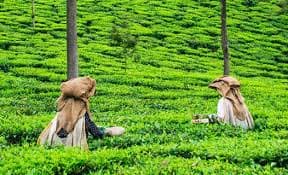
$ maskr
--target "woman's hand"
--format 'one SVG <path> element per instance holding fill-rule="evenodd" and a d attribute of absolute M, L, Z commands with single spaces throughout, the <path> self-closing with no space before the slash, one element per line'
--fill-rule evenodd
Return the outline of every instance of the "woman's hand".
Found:
<path fill-rule="evenodd" d="M 107 128 L 104 130 L 104 134 L 107 136 L 119 136 L 124 134 L 125 133 L 125 129 L 123 127 L 119 127 L 115 126 L 116 127 L 111 127 Z"/>

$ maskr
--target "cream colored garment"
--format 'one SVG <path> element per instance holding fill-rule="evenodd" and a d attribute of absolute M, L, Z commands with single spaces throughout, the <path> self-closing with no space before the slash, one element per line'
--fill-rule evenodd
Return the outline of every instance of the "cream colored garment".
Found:
<path fill-rule="evenodd" d="M 58 137 L 56 133 L 57 125 L 57 119 L 58 115 L 56 115 L 56 116 L 42 133 L 38 139 L 37 143 L 42 145 L 46 144 L 47 145 L 62 145 L 69 146 L 74 147 L 72 146 L 80 147 L 83 149 L 88 150 L 87 137 L 86 138 L 85 123 L 85 118 L 83 117 L 78 120 L 75 126 L 73 131 L 70 133 L 69 133 L 67 137 L 63 138 Z"/>
<path fill-rule="evenodd" d="M 88 149 L 85 127 L 85 120 L 84 115 L 86 112 L 91 116 L 89 108 L 89 98 L 94 95 L 96 87 L 96 81 L 89 77 L 80 77 L 68 81 L 61 84 L 61 95 L 57 101 L 57 113 L 55 117 L 40 135 L 38 139 L 38 144 L 44 144 L 53 145 L 62 144 L 68 146 L 75 146 L 80 147 L 84 149 Z M 67 137 L 61 139 L 57 135 L 61 129 L 68 133 Z"/>
<path fill-rule="evenodd" d="M 229 123 L 235 126 L 239 126 L 243 128 L 244 129 L 251 129 L 254 127 L 254 123 L 253 119 L 250 114 L 250 113 L 245 105 L 244 108 L 245 120 L 239 120 L 235 115 L 233 110 L 233 106 L 232 102 L 224 97 L 223 97 L 219 100 L 217 110 L 219 120 L 224 122 L 225 123 Z"/>

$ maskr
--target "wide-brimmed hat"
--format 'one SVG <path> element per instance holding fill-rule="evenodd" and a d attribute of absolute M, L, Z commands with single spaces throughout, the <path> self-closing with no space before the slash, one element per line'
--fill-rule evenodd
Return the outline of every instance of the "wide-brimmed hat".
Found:
<path fill-rule="evenodd" d="M 61 91 L 63 96 L 70 97 L 79 98 L 85 100 L 89 98 L 94 95 L 96 87 L 96 81 L 88 76 L 87 77 L 83 77 L 75 78 L 61 84 Z"/>
<path fill-rule="evenodd" d="M 230 76 L 224 76 L 216 79 L 210 84 L 209 85 L 210 88 L 217 88 L 219 89 L 221 85 L 221 82 L 228 83 L 226 84 L 230 87 L 240 87 L 240 82 L 236 79 Z"/>

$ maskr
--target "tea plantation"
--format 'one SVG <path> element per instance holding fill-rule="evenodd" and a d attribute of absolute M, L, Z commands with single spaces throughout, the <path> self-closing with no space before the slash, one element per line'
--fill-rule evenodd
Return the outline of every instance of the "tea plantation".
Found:
<path fill-rule="evenodd" d="M 255 130 L 246 132 L 228 125 L 191 124 L 192 114 L 208 114 L 215 113 L 219 95 L 208 87 L 208 83 L 222 75 L 222 51 L 220 45 L 220 1 L 216 0 L 104 0 L 78 0 L 78 44 L 80 76 L 89 75 L 97 80 L 97 94 L 90 100 L 94 123 L 104 126 L 120 125 L 126 128 L 126 134 L 120 137 L 107 137 L 102 140 L 89 139 L 89 153 L 73 148 L 58 148 L 42 147 L 35 144 L 40 133 L 56 114 L 55 102 L 60 94 L 60 83 L 66 79 L 66 0 L 35 0 L 35 28 L 32 27 L 31 8 L 31 0 L 0 0 L 0 174 L 146 174 L 288 174 L 288 0 L 228 0 L 227 4 L 229 44 L 231 61 L 231 75 L 239 79 L 242 85 L 241 91 L 256 123 Z"/>

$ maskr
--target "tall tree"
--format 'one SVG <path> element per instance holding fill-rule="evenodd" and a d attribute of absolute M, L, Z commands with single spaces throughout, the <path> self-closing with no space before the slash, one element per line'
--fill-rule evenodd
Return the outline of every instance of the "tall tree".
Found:
<path fill-rule="evenodd" d="M 77 45 L 77 27 L 76 23 L 77 9 L 77 0 L 67 0 L 67 78 L 69 79 L 78 77 L 78 64 Z"/>
<path fill-rule="evenodd" d="M 34 31 L 35 25 L 35 2 L 36 1 L 32 0 L 32 16 L 31 14 L 32 20 L 32 25 Z"/>
<path fill-rule="evenodd" d="M 229 57 L 228 44 L 228 38 L 227 29 L 226 20 L 227 16 L 226 11 L 226 0 L 221 0 L 221 39 L 222 49 L 224 57 L 224 75 L 229 75 L 230 71 Z"/>

